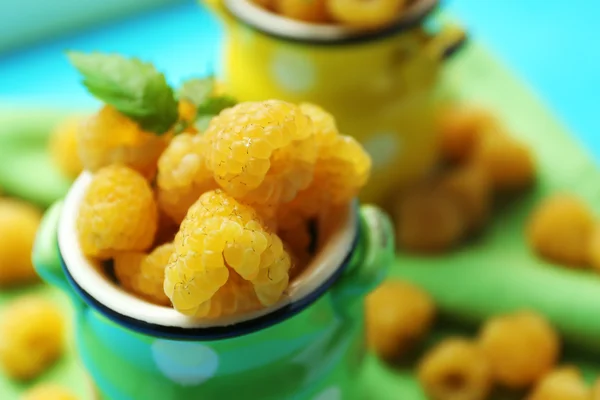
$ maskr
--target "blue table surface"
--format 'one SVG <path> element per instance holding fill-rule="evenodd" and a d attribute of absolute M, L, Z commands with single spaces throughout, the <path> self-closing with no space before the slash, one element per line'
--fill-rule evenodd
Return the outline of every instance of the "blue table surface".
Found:
<path fill-rule="evenodd" d="M 581 0 L 570 2 L 562 0 L 515 0 L 493 1 L 469 0 L 447 0 L 444 8 L 464 24 L 473 37 L 487 45 L 539 94 L 541 98 L 600 160 L 600 136 L 596 131 L 600 102 L 600 47 L 595 40 L 596 34 L 594 28 L 600 15 L 600 5 L 594 0 Z M 129 19 L 0 56 L 0 102 L 8 101 L 12 103 L 41 106 L 48 105 L 69 107 L 94 105 L 95 101 L 80 87 L 78 75 L 67 63 L 63 51 L 69 49 L 88 51 L 112 51 L 136 56 L 155 63 L 173 83 L 194 75 L 203 74 L 213 67 L 222 37 L 219 23 L 195 2 L 190 2 L 145 13 Z"/>

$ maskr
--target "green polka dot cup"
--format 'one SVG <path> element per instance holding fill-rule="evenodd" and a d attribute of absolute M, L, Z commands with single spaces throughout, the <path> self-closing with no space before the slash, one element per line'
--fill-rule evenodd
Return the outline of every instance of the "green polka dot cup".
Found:
<path fill-rule="evenodd" d="M 264 10 L 248 0 L 203 0 L 225 24 L 225 40 L 222 52 L 222 78 L 228 93 L 243 101 L 264 100 L 274 98 L 297 102 L 309 101 L 320 105 L 335 115 L 341 131 L 358 139 L 371 154 L 373 161 L 372 178 L 362 195 L 362 202 L 382 204 L 389 194 L 429 172 L 437 159 L 434 115 L 438 99 L 438 76 L 443 63 L 465 40 L 462 30 L 450 27 L 430 28 L 425 25 L 433 21 L 428 18 L 438 5 L 438 0 L 418 0 L 413 2 L 399 20 L 391 26 L 379 31 L 362 32 L 338 25 L 316 25 L 288 19 Z"/>
<path fill-rule="evenodd" d="M 356 377 L 360 370 L 364 353 L 363 322 L 363 297 L 382 280 L 394 256 L 393 233 L 389 219 L 376 208 L 353 203 L 337 209 L 320 219 L 318 226 L 319 246 L 313 261 L 291 284 L 281 300 L 275 305 L 250 314 L 213 320 L 194 319 L 180 314 L 171 308 L 150 304 L 124 291 L 82 255 L 75 233 L 75 224 L 78 207 L 91 176 L 84 173 L 75 183 L 64 201 L 56 204 L 48 211 L 42 223 L 34 249 L 34 264 L 42 277 L 68 294 L 75 308 L 77 348 L 103 399 L 119 400 L 234 399 L 280 400 L 285 399 L 329 400 L 362 398 Z"/>

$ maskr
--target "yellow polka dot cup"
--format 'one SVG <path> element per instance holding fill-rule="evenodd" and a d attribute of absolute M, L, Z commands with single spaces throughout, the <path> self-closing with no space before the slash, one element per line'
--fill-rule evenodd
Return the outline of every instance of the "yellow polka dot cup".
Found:
<path fill-rule="evenodd" d="M 316 25 L 291 20 L 262 9 L 248 0 L 205 0 L 206 4 L 225 22 L 226 31 L 221 72 L 228 92 L 242 101 L 262 100 L 274 98 L 296 102 L 307 101 L 317 103 L 335 115 L 341 131 L 360 140 L 372 156 L 374 165 L 372 177 L 361 200 L 382 204 L 388 195 L 424 175 L 431 169 L 437 157 L 434 118 L 437 97 L 436 84 L 442 62 L 464 42 L 464 33 L 458 29 L 446 27 L 433 34 L 427 32 L 424 22 L 437 6 L 437 0 L 416 0 L 396 23 L 380 31 L 365 32 L 334 25 Z"/>
<path fill-rule="evenodd" d="M 75 309 L 75 329 L 78 353 L 104 400 L 178 400 L 182 399 L 313 400 L 363 400 L 357 375 L 361 372 L 365 353 L 363 331 L 363 299 L 381 281 L 394 258 L 393 230 L 388 217 L 376 208 L 352 203 L 331 210 L 318 221 L 318 250 L 308 266 L 294 278 L 280 300 L 274 305 L 247 314 L 207 319 L 198 319 L 181 314 L 172 308 L 148 303 L 123 290 L 108 273 L 82 254 L 75 231 L 79 205 L 91 180 L 90 173 L 84 173 L 74 184 L 64 201 L 50 208 L 43 220 L 35 244 L 33 258 L 36 269 L 42 278 L 67 293 Z"/>

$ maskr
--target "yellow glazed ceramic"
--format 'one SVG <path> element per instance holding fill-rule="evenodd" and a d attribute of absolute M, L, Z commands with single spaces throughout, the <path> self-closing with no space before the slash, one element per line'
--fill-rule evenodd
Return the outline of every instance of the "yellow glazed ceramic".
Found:
<path fill-rule="evenodd" d="M 373 175 L 363 197 L 364 201 L 383 203 L 389 193 L 402 187 L 429 171 L 436 157 L 435 135 L 433 129 L 436 77 L 443 60 L 464 38 L 462 31 L 448 28 L 437 34 L 428 34 L 422 25 L 423 19 L 437 7 L 437 0 L 417 0 L 395 25 L 383 31 L 373 32 L 357 32 L 341 26 L 308 24 L 288 19 L 263 10 L 247 0 L 204 0 L 225 21 L 226 29 L 222 77 L 230 93 L 242 101 L 259 100 L 274 98 L 296 102 L 309 101 L 319 104 L 334 114 L 343 133 L 354 136 L 362 142 L 371 154 L 374 162 Z"/>

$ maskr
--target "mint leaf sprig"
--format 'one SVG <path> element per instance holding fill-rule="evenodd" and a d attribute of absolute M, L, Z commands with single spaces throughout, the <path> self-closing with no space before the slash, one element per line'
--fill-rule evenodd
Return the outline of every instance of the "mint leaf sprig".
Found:
<path fill-rule="evenodd" d="M 68 52 L 68 57 L 71 63 L 83 77 L 83 84 L 92 95 L 111 106 L 137 123 L 142 130 L 161 135 L 167 133 L 178 120 L 178 104 L 173 90 L 168 84 L 164 75 L 158 71 L 152 64 L 143 62 L 136 58 L 128 58 L 115 54 Z"/>
<path fill-rule="evenodd" d="M 196 116 L 194 124 L 200 132 L 206 130 L 211 119 L 227 108 L 229 108 L 237 104 L 237 100 L 230 96 L 214 94 L 216 82 L 213 76 L 205 78 L 195 78 L 184 82 L 181 86 L 178 92 L 178 98 L 192 102 L 196 108 Z"/>

